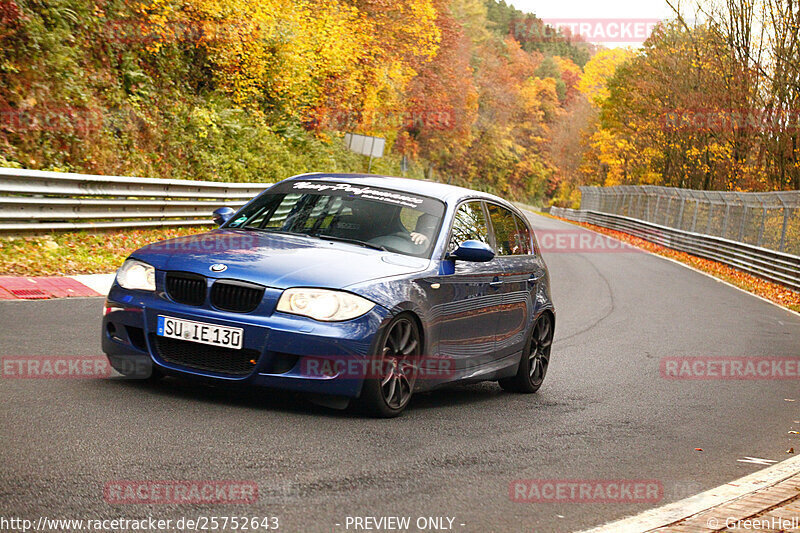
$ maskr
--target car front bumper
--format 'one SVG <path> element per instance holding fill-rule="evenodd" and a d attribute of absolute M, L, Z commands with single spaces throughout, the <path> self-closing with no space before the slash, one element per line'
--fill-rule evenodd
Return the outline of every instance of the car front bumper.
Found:
<path fill-rule="evenodd" d="M 309 393 L 354 397 L 359 396 L 369 355 L 374 353 L 374 344 L 379 333 L 391 318 L 389 311 L 378 305 L 361 317 L 346 322 L 326 323 L 303 317 L 274 312 L 267 316 L 220 311 L 209 307 L 193 307 L 175 303 L 156 293 L 125 290 L 115 284 L 108 296 L 102 329 L 102 347 L 113 367 L 123 374 L 133 378 L 146 378 L 155 370 L 165 374 L 209 382 L 270 387 Z M 214 347 L 186 341 L 177 341 L 181 356 L 179 363 L 174 356 L 175 342 L 166 350 L 162 337 L 156 337 L 158 315 L 243 329 L 243 355 L 233 350 L 219 352 Z M 223 368 L 198 367 L 193 359 L 196 353 L 197 362 L 212 353 L 217 362 L 229 355 L 250 361 L 253 368 L 244 371 L 240 369 L 234 374 Z"/>

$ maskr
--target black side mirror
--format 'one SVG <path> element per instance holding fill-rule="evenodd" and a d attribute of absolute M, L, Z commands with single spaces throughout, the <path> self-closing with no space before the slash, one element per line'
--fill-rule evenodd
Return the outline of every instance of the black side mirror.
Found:
<path fill-rule="evenodd" d="M 232 218 L 235 213 L 235 210 L 229 207 L 221 207 L 214 211 L 212 216 L 213 222 L 220 226 L 226 223 Z"/>
<path fill-rule="evenodd" d="M 447 255 L 448 259 L 475 262 L 486 262 L 490 261 L 495 257 L 495 253 L 490 246 L 482 242 L 474 240 L 466 240 L 454 251 Z"/>

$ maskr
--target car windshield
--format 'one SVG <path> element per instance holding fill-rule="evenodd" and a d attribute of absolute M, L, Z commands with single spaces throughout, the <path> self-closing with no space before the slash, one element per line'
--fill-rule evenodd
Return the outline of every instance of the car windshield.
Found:
<path fill-rule="evenodd" d="M 273 187 L 250 203 L 224 227 L 278 233 L 298 234 L 419 257 L 429 257 L 439 232 L 445 205 L 439 200 L 405 192 L 343 183 L 322 181 L 290 181 Z"/>

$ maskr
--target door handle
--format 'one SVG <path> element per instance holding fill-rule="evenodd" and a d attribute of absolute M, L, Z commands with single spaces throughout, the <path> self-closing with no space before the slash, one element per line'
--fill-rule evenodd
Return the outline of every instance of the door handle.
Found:
<path fill-rule="evenodd" d="M 539 282 L 539 281 L 542 277 L 542 273 L 537 275 L 531 275 L 528 279 L 527 281 L 529 285 L 534 285 Z"/>
<path fill-rule="evenodd" d="M 496 279 L 489 283 L 489 285 L 490 287 L 495 288 L 495 289 L 500 287 L 503 283 L 503 281 L 498 279 Z"/>

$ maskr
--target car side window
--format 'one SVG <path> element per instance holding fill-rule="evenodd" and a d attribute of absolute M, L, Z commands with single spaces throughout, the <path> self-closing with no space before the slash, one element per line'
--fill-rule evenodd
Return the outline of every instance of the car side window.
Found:
<path fill-rule="evenodd" d="M 515 236 L 515 240 L 521 254 L 528 255 L 532 254 L 531 245 L 532 240 L 529 228 L 525 222 L 518 216 L 514 214 L 515 222 L 516 220 L 517 231 Z"/>
<path fill-rule="evenodd" d="M 518 255 L 522 253 L 516 239 L 517 229 L 513 213 L 506 209 L 490 203 L 489 208 L 489 213 L 494 230 L 495 241 L 497 246 L 497 255 L 503 256 L 512 255 Z"/>
<path fill-rule="evenodd" d="M 455 215 L 452 229 L 450 242 L 448 246 L 448 252 L 454 252 L 465 240 L 474 240 L 489 244 L 489 234 L 487 222 L 480 202 L 475 201 L 462 204 L 458 209 Z"/>

